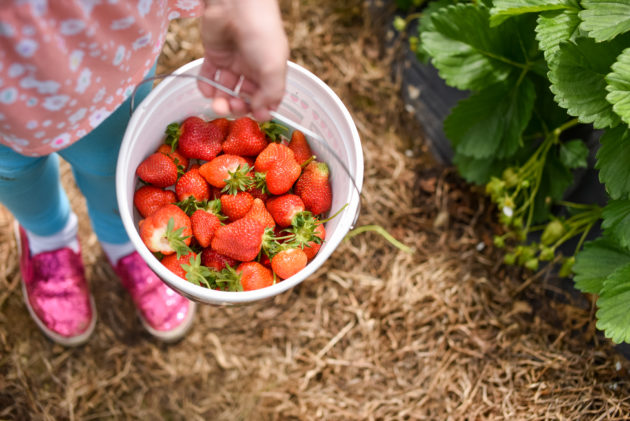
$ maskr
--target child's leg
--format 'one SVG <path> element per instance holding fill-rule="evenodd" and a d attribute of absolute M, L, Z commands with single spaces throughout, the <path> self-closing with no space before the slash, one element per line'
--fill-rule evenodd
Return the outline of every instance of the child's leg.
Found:
<path fill-rule="evenodd" d="M 115 179 L 116 164 L 120 145 L 130 118 L 130 98 L 95 129 L 79 141 L 58 153 L 70 163 L 77 184 L 85 198 L 93 230 L 101 242 L 113 244 L 123 244 L 129 241 L 120 217 L 116 200 Z M 145 83 L 138 88 L 134 102 L 138 103 L 151 91 L 151 83 Z"/>
<path fill-rule="evenodd" d="M 64 228 L 70 216 L 70 205 L 59 179 L 58 157 L 54 155 L 43 157 L 27 157 L 19 154 L 5 146 L 0 145 L 0 201 L 13 215 L 25 229 L 37 235 L 44 236 L 55 234 Z"/>

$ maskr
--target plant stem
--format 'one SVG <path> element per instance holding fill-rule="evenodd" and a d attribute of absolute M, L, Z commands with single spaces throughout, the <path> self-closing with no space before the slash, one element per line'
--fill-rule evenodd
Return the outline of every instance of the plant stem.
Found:
<path fill-rule="evenodd" d="M 345 237 L 346 240 L 351 238 L 361 233 L 371 231 L 381 235 L 389 242 L 397 248 L 404 252 L 411 254 L 413 253 L 413 250 L 409 247 L 397 240 L 382 227 L 378 225 L 364 225 L 353 230 L 347 233 Z"/>

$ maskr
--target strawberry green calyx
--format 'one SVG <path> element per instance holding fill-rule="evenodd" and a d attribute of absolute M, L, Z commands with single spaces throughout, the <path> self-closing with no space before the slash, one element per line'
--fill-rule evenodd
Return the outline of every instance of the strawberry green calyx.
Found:
<path fill-rule="evenodd" d="M 191 236 L 182 236 L 183 230 L 184 232 L 184 227 L 181 227 L 174 231 L 174 219 L 170 218 L 167 224 L 167 228 L 165 233 L 163 237 L 168 241 L 169 245 L 177 254 L 178 260 L 182 255 L 186 255 L 192 251 L 189 247 L 184 241 Z"/>
<path fill-rule="evenodd" d="M 220 199 L 198 201 L 197 202 L 193 196 L 190 196 L 180 202 L 176 202 L 175 205 L 182 209 L 190 217 L 195 211 L 199 210 L 203 210 L 214 213 L 218 218 L 222 220 L 226 219 L 225 215 L 221 214 L 221 204 Z"/>
<path fill-rule="evenodd" d="M 196 256 L 191 256 L 188 264 L 181 264 L 182 269 L 186 272 L 186 279 L 190 282 L 196 285 L 203 286 L 209 288 L 213 288 L 214 278 L 215 276 L 209 268 L 205 266 L 201 265 L 201 255 L 197 254 Z"/>
<path fill-rule="evenodd" d="M 255 172 L 253 186 L 261 191 L 262 194 L 269 194 L 269 192 L 266 181 L 266 173 L 260 172 Z"/>
<path fill-rule="evenodd" d="M 271 141 L 278 143 L 282 141 L 283 136 L 287 136 L 290 130 L 285 126 L 275 122 L 268 121 L 261 124 L 260 128 Z"/>
<path fill-rule="evenodd" d="M 250 174 L 251 170 L 250 166 L 246 164 L 240 165 L 232 172 L 228 171 L 228 178 L 224 180 L 226 184 L 224 188 L 223 186 L 222 192 L 226 192 L 229 194 L 235 195 L 239 192 L 249 190 L 254 184 L 254 180 Z"/>
<path fill-rule="evenodd" d="M 217 288 L 221 290 L 234 291 L 244 291 L 241 282 L 241 275 L 234 268 L 229 265 L 225 265 L 227 266 L 219 272 L 215 271 L 216 277 L 215 282 Z"/>
<path fill-rule="evenodd" d="M 321 244 L 322 240 L 317 234 L 316 227 L 322 223 L 316 219 L 312 213 L 308 211 L 302 211 L 295 215 L 292 221 L 292 226 L 287 231 L 291 233 L 293 237 L 289 243 L 289 247 L 303 248 L 308 246 L 308 244 L 313 242 L 317 244 Z"/>
<path fill-rule="evenodd" d="M 179 123 L 175 122 L 168 124 L 165 130 L 166 137 L 165 143 L 171 147 L 171 151 L 174 152 L 177 150 L 178 142 L 181 135 L 181 127 Z"/>

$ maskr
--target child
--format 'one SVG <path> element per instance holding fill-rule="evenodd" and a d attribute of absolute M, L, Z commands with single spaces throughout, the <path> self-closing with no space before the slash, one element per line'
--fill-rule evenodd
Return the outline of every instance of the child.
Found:
<path fill-rule="evenodd" d="M 201 83 L 198 88 L 212 100 L 216 114 L 239 114 L 250 112 L 260 120 L 269 119 L 269 111 L 277 107 L 284 93 L 288 46 L 276 0 L 153 0 L 124 1 L 48 0 L 13 0 L 0 4 L 0 201 L 15 217 L 24 297 L 30 314 L 46 336 L 61 344 L 69 346 L 85 343 L 95 328 L 96 310 L 85 276 L 77 233 L 77 219 L 59 182 L 58 155 L 71 165 L 76 182 L 85 197 L 92 226 L 110 263 L 136 305 L 142 323 L 151 334 L 165 341 L 178 341 L 190 328 L 195 310 L 194 304 L 167 287 L 148 267 L 130 243 L 118 213 L 115 192 L 115 168 L 119 148 L 129 117 L 129 95 L 140 81 L 154 72 L 170 19 L 201 15 L 202 42 L 206 53 L 201 74 L 234 89 L 236 85 L 251 98 L 250 106 Z M 150 92 L 150 82 L 139 87 L 135 98 L 138 102 Z"/>

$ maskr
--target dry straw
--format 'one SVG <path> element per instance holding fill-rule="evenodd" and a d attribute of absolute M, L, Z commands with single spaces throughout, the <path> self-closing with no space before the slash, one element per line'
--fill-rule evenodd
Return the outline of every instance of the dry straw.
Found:
<path fill-rule="evenodd" d="M 452 170 L 436 167 L 424 152 L 421 132 L 404 110 L 389 73 L 388 52 L 383 49 L 382 22 L 372 21 L 361 1 L 281 1 L 292 49 L 292 59 L 317 74 L 335 90 L 352 112 L 363 140 L 366 166 L 363 206 L 359 225 L 380 225 L 404 244 L 416 248 L 413 256 L 400 251 L 376 234 L 367 231 L 343 243 L 319 272 L 295 289 L 268 302 L 233 308 L 202 307 L 191 335 L 178 344 L 165 347 L 144 334 L 132 305 L 107 265 L 87 220 L 85 206 L 66 165 L 62 177 L 81 220 L 80 233 L 88 272 L 98 306 L 99 320 L 94 337 L 81 349 L 65 349 L 51 344 L 38 333 L 22 302 L 15 244 L 11 232 L 12 217 L 4 210 L 0 216 L 0 419 L 33 420 L 464 420 L 620 420 L 630 418 L 630 387 L 627 362 L 595 334 L 591 303 L 579 302 L 555 288 L 548 273 L 537 276 L 505 270 L 491 242 L 493 227 L 489 205 L 459 180 Z M 160 63 L 160 71 L 169 71 L 202 55 L 196 21 L 173 23 Z"/>

